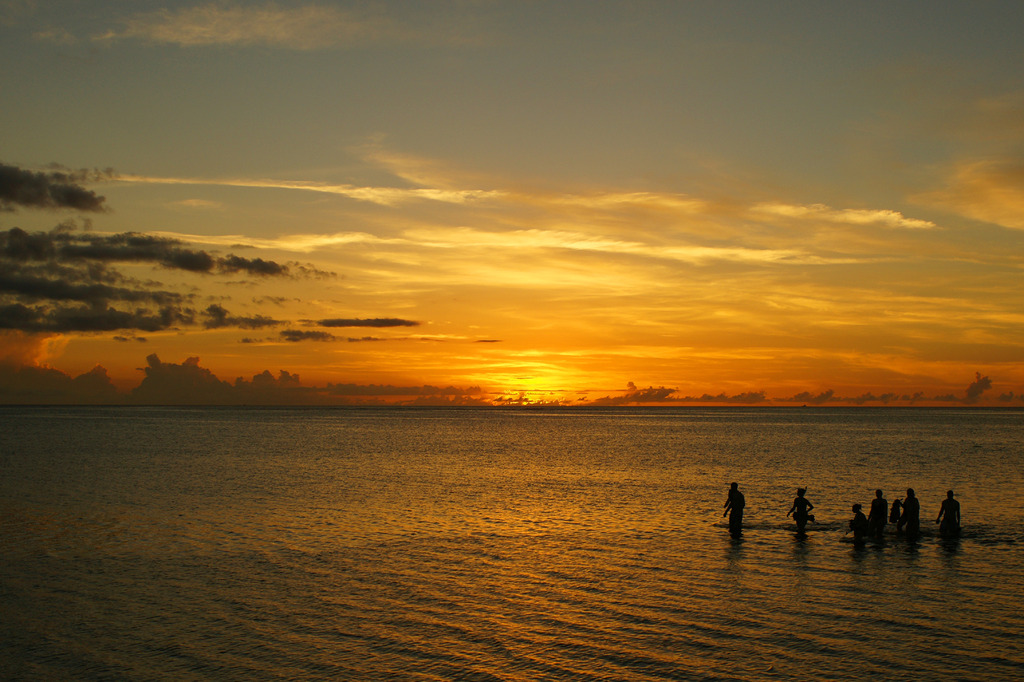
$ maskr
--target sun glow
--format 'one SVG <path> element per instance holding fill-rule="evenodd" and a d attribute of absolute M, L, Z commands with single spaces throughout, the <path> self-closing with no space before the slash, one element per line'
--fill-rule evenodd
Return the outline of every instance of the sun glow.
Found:
<path fill-rule="evenodd" d="M 382 11 L 204 2 L 179 10 L 126 2 L 94 16 L 67 0 L 0 9 L 0 51 L 18 68 L 0 73 L 0 131 L 5 157 L 0 163 L 0 400 L 20 402 L 180 400 L 458 404 L 711 404 L 893 404 L 1024 405 L 1024 291 L 1018 284 L 1023 247 L 1020 153 L 1024 140 L 1016 25 L 991 8 L 950 10 L 923 25 L 914 8 L 893 9 L 886 22 L 907 41 L 877 30 L 877 16 L 849 7 L 840 23 L 816 13 L 760 13 L 756 37 L 713 3 L 657 3 L 579 17 L 534 3 L 400 4 Z M 116 125 L 110 125 L 112 83 L 131 84 L 118 92 Z M 792 43 L 793 31 L 832 39 Z M 87 67 L 102 44 L 103 69 Z M 75 108 L 59 104 L 75 92 Z"/>

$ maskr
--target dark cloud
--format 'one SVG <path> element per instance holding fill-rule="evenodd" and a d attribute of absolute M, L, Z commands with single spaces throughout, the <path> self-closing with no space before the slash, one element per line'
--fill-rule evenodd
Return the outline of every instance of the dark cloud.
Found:
<path fill-rule="evenodd" d="M 252 302 L 257 304 L 270 303 L 280 306 L 284 306 L 286 304 L 300 301 L 300 299 L 271 296 L 262 296 L 257 298 L 253 297 Z"/>
<path fill-rule="evenodd" d="M 255 375 L 251 381 L 247 382 L 241 378 L 236 379 L 235 386 L 242 386 L 247 385 L 255 388 L 292 388 L 300 386 L 301 384 L 299 375 L 290 373 L 282 369 L 276 378 L 266 369 L 261 374 Z"/>
<path fill-rule="evenodd" d="M 620 396 L 608 396 L 594 400 L 591 405 L 598 406 L 619 406 L 650 403 L 661 403 L 668 402 L 672 394 L 676 392 L 676 389 L 661 387 L 657 388 L 651 387 L 644 389 L 639 389 L 630 381 L 626 393 Z"/>
<path fill-rule="evenodd" d="M 229 327 L 247 329 L 257 329 L 281 325 L 281 321 L 263 315 L 247 316 L 233 316 L 226 309 L 219 305 L 213 303 L 203 313 L 205 319 L 202 326 L 209 329 Z"/>
<path fill-rule="evenodd" d="M 251 380 L 236 378 L 233 388 L 238 402 L 242 404 L 275 405 L 318 404 L 327 404 L 328 402 L 319 390 L 302 386 L 299 375 L 282 370 L 276 376 L 266 370 L 261 373 L 253 376 Z"/>
<path fill-rule="evenodd" d="M 977 401 L 985 391 L 992 387 L 992 383 L 988 376 L 983 376 L 976 372 L 976 379 L 968 387 L 966 391 L 966 402 L 973 403 Z"/>
<path fill-rule="evenodd" d="M 150 302 L 158 304 L 180 304 L 184 298 L 179 294 L 160 290 L 144 290 L 110 286 L 109 284 L 95 282 L 85 283 L 70 281 L 82 273 L 70 270 L 68 277 L 55 278 L 47 276 L 51 273 L 40 269 L 15 267 L 9 270 L 0 272 L 0 294 L 11 294 L 25 301 L 32 302 L 42 300 L 86 302 L 96 304 L 111 301 L 136 302 Z M 99 272 L 85 276 L 99 278 Z"/>
<path fill-rule="evenodd" d="M 695 403 L 736 404 L 756 404 L 770 401 L 763 391 L 750 391 L 733 395 L 722 393 L 715 395 L 707 393 L 698 396 L 688 395 L 684 396 L 678 395 L 677 389 L 663 386 L 656 387 L 639 388 L 631 381 L 627 386 L 627 390 L 623 395 L 605 396 L 588 403 L 597 407 L 620 406 L 631 406 L 631 404 L 676 404 Z"/>
<path fill-rule="evenodd" d="M 56 249 L 54 243 L 55 232 L 30 234 L 19 228 L 15 227 L 5 232 L 0 232 L 0 255 L 6 260 L 18 262 L 50 260 L 56 256 Z"/>
<path fill-rule="evenodd" d="M 0 308 L 0 328 L 13 329 L 32 332 L 97 332 L 129 329 L 152 332 L 174 327 L 179 324 L 192 324 L 195 320 L 190 310 L 169 306 L 153 310 L 140 308 L 133 310 L 123 310 L 102 306 L 76 306 L 72 307 L 52 306 L 31 308 L 18 304 Z"/>
<path fill-rule="evenodd" d="M 476 398 L 464 395 L 451 397 L 439 396 L 421 396 L 409 401 L 404 402 L 401 404 L 405 406 L 426 407 L 486 407 L 491 405 L 490 401 L 484 398 Z"/>
<path fill-rule="evenodd" d="M 242 258 L 232 255 L 222 258 L 208 252 L 191 248 L 179 240 L 137 233 L 101 235 L 78 231 L 74 223 L 66 223 L 49 232 L 29 233 L 17 227 L 0 232 L 0 329 L 16 329 L 29 332 L 88 332 L 134 330 L 150 332 L 196 324 L 196 313 L 188 304 L 193 296 L 166 290 L 157 282 L 136 280 L 115 269 L 117 263 L 139 263 L 200 274 L 243 272 L 261 277 L 288 275 L 288 268 L 272 261 Z M 262 315 L 244 316 L 231 315 L 220 306 L 211 306 L 201 316 L 205 328 L 233 327 L 255 329 L 278 325 L 280 321 Z"/>
<path fill-rule="evenodd" d="M 559 399 L 537 400 L 521 392 L 517 398 L 504 396 L 491 400 L 479 386 L 463 387 L 426 385 L 401 386 L 377 384 L 329 383 L 324 387 L 303 387 L 299 375 L 282 370 L 275 375 L 266 370 L 248 379 L 238 378 L 232 383 L 220 379 L 210 370 L 200 366 L 199 357 L 190 357 L 180 364 L 162 362 L 155 353 L 148 356 L 141 383 L 128 394 L 119 392 L 112 384 L 105 369 L 99 366 L 77 377 L 72 377 L 58 370 L 35 365 L 40 338 L 16 332 L 1 332 L 0 352 L 0 404 L 187 404 L 210 405 L 370 405 L 417 406 L 567 406 L 575 401 Z M 623 395 L 587 402 L 581 398 L 578 404 L 586 406 L 700 403 L 747 405 L 770 402 L 763 392 L 674 397 L 675 389 L 660 387 L 639 388 L 631 383 Z M 855 404 L 901 402 L 966 403 L 966 398 L 950 394 L 926 398 L 924 394 L 866 393 L 854 398 L 838 397 L 831 390 L 818 393 L 805 392 L 776 402 L 812 404 Z M 1024 403 L 1024 394 L 1012 392 L 1000 394 L 995 403 Z M 990 385 L 988 378 L 977 374 L 973 389 L 979 397 Z M 118 341 L 146 341 L 143 337 L 119 336 Z"/>
<path fill-rule="evenodd" d="M 103 174 L 97 171 L 87 171 L 71 172 L 56 170 L 48 172 L 36 172 L 22 169 L 18 167 L 0 163 L 0 211 L 12 211 L 19 207 L 47 209 L 68 209 L 97 212 L 103 211 L 105 198 L 83 187 L 78 183 Z"/>
<path fill-rule="evenodd" d="M 132 402 L 147 404 L 232 404 L 236 402 L 231 385 L 218 379 L 209 369 L 199 367 L 199 357 L 189 357 L 183 364 L 162 363 L 156 354 L 152 354 L 147 357 L 147 367 L 143 369 L 145 376 L 141 383 L 131 392 Z"/>
<path fill-rule="evenodd" d="M 191 311 L 168 306 L 154 311 L 143 309 L 128 311 L 97 307 L 62 308 L 52 311 L 50 317 L 56 322 L 56 331 L 111 331 L 121 329 L 135 329 L 143 331 L 153 332 L 173 327 L 179 324 L 193 324 L 194 318 Z"/>
<path fill-rule="evenodd" d="M 818 394 L 813 394 L 809 392 L 803 392 L 795 395 L 791 398 L 785 400 L 788 402 L 803 403 L 808 404 L 821 405 L 831 401 L 835 400 L 834 390 L 830 389 Z"/>
<path fill-rule="evenodd" d="M 225 273 L 236 272 L 243 272 L 254 275 L 277 276 L 288 274 L 288 267 L 272 261 L 268 261 L 260 258 L 248 259 L 232 255 L 217 260 L 218 270 Z"/>
<path fill-rule="evenodd" d="M 724 393 L 713 395 L 706 393 L 698 397 L 693 397 L 689 396 L 682 398 L 674 399 L 678 402 L 683 403 L 703 403 L 730 404 L 751 405 L 766 402 L 769 400 L 764 392 L 746 392 L 730 396 Z"/>
<path fill-rule="evenodd" d="M 123 403 L 125 399 L 112 384 L 105 369 L 98 366 L 86 373 L 73 378 L 55 369 L 31 366 L 20 366 L 0 363 L 0 404 L 114 404 Z"/>
<path fill-rule="evenodd" d="M 321 270 L 309 264 L 305 264 L 296 262 L 289 262 L 288 266 L 299 273 L 301 277 L 311 279 L 325 279 L 337 277 L 337 273 Z"/>
<path fill-rule="evenodd" d="M 179 240 L 137 233 L 124 233 L 112 235 L 101 235 L 59 233 L 54 234 L 58 256 L 67 261 L 83 260 L 87 261 L 153 263 L 167 268 L 199 273 L 208 273 L 213 271 L 218 262 L 210 253 L 187 248 Z"/>
<path fill-rule="evenodd" d="M 243 272 L 266 276 L 282 276 L 290 273 L 287 266 L 258 258 L 248 259 L 231 254 L 225 257 L 218 257 L 208 252 L 189 248 L 181 240 L 133 232 L 110 235 L 101 235 L 79 232 L 65 224 L 50 232 L 28 233 L 16 227 L 0 234 L 0 254 L 6 259 L 18 262 L 49 261 L 68 263 L 103 263 L 118 262 L 151 263 L 168 268 L 198 273 L 218 272 L 227 273 Z"/>
<path fill-rule="evenodd" d="M 120 393 L 114 388 L 102 366 L 75 379 L 55 369 L 0 364 L 0 404 L 44 404 L 77 403 L 81 404 L 212 405 L 319 405 L 342 404 L 417 405 L 488 405 L 479 386 L 462 389 L 454 387 L 422 386 L 400 387 L 378 385 L 328 384 L 326 389 L 302 386 L 299 375 L 281 370 L 276 375 L 266 370 L 247 379 L 239 377 L 232 383 L 220 379 L 210 370 L 201 366 L 199 357 L 189 357 L 183 363 L 162 362 L 156 353 L 147 356 L 144 376 L 139 385 L 127 394 Z"/>
<path fill-rule="evenodd" d="M 345 327 L 369 327 L 376 328 L 407 327 L 420 326 L 420 322 L 413 321 L 395 318 L 382 318 L 364 319 L 352 318 L 350 319 L 340 318 L 338 319 L 325 319 L 315 322 L 317 325 L 330 328 Z"/>
<path fill-rule="evenodd" d="M 326 342 L 338 340 L 336 336 L 326 332 L 293 330 L 290 329 L 281 331 L 280 335 L 283 340 L 291 342 L 310 341 Z"/>
<path fill-rule="evenodd" d="M 18 330 L 25 331 L 38 331 L 38 321 L 44 311 L 37 309 L 30 308 L 21 304 L 0 305 L 0 329 Z"/>
<path fill-rule="evenodd" d="M 820 393 L 802 392 L 788 398 L 777 398 L 772 400 L 787 403 L 801 403 L 807 405 L 822 405 L 826 404 L 843 405 L 852 405 L 904 403 L 912 404 L 924 402 L 973 404 L 979 402 L 983 393 L 993 387 L 990 378 L 976 373 L 976 379 L 967 388 L 964 396 L 948 393 L 929 397 L 921 390 L 912 394 L 904 393 L 888 392 L 877 395 L 871 392 L 852 397 L 837 396 L 832 389 Z M 1002 402 L 1011 399 L 1004 394 L 997 399 Z"/>

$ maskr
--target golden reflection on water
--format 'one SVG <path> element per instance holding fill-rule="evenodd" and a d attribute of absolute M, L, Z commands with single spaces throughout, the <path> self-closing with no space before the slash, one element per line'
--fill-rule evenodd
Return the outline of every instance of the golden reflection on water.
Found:
<path fill-rule="evenodd" d="M 817 423 L 777 413 L 599 413 L 588 419 L 495 413 L 297 411 L 273 416 L 241 410 L 176 419 L 173 412 L 127 413 L 109 422 L 75 419 L 78 447 L 72 451 L 48 445 L 46 429 L 21 434 L 21 444 L 35 439 L 31 452 L 5 441 L 0 457 L 19 478 L 3 480 L 0 528 L 6 559 L 0 569 L 0 604 L 4 609 L 0 655 L 22 677 L 258 677 L 382 679 L 391 677 L 537 679 L 708 677 L 786 679 L 1011 674 L 1024 662 L 1022 617 L 1014 605 L 1024 582 L 1020 530 L 1000 443 L 1020 433 L 959 423 L 950 444 L 937 439 L 945 421 L 901 422 L 892 430 L 854 413 Z M 994 457 L 972 462 L 976 484 L 961 486 L 971 527 L 955 542 L 942 541 L 930 530 L 915 544 L 896 536 L 860 548 L 842 540 L 851 497 L 870 495 L 877 484 L 896 491 L 913 475 L 925 501 L 938 497 L 962 466 L 956 456 L 965 432 L 990 447 Z M 749 501 L 743 534 L 731 538 L 721 512 L 729 480 L 739 480 Z M 800 537 L 785 514 L 797 485 L 809 485 L 818 520 Z M 922 439 L 918 453 L 893 475 L 890 444 L 904 442 L 910 432 Z M 126 421 L 135 419 L 130 446 L 115 442 Z M 65 476 L 59 486 L 50 474 L 58 464 Z"/>

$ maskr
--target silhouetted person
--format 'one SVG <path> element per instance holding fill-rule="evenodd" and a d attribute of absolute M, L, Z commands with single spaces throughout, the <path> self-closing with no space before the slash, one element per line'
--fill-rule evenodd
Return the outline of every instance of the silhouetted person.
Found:
<path fill-rule="evenodd" d="M 900 498 L 895 498 L 891 506 L 891 510 L 889 516 L 889 522 L 898 525 L 901 517 L 902 509 L 902 502 Z"/>
<path fill-rule="evenodd" d="M 725 504 L 725 510 L 722 516 L 729 515 L 729 521 L 730 533 L 734 535 L 740 535 L 742 527 L 743 512 L 745 505 L 745 500 L 744 496 L 738 489 L 738 483 L 734 482 L 731 485 L 727 500 Z"/>
<path fill-rule="evenodd" d="M 797 490 L 797 496 L 794 500 L 793 504 L 786 517 L 792 514 L 797 526 L 798 532 L 803 532 L 808 520 L 813 520 L 813 516 L 808 513 L 815 507 L 804 497 L 806 491 L 803 487 Z"/>
<path fill-rule="evenodd" d="M 908 487 L 906 499 L 903 503 L 902 508 L 902 513 L 898 525 L 898 529 L 904 529 L 908 538 L 913 539 L 919 535 L 920 529 L 920 502 L 916 497 L 913 489 Z"/>
<path fill-rule="evenodd" d="M 939 531 L 942 536 L 947 537 L 955 535 L 960 532 L 960 503 L 954 497 L 954 491 L 950 489 L 947 493 L 947 497 L 942 503 L 936 522 L 940 524 Z"/>
<path fill-rule="evenodd" d="M 863 543 L 865 537 L 869 530 L 869 522 L 861 510 L 863 505 L 859 504 L 853 504 L 852 509 L 854 516 L 849 523 L 850 530 L 854 532 L 854 541 L 859 544 Z"/>
<path fill-rule="evenodd" d="M 881 539 L 884 535 L 885 528 L 887 521 L 889 511 L 887 501 L 884 499 L 882 490 L 878 489 L 875 492 L 876 498 L 872 501 L 871 506 L 867 519 L 869 527 L 869 532 L 875 537 Z"/>

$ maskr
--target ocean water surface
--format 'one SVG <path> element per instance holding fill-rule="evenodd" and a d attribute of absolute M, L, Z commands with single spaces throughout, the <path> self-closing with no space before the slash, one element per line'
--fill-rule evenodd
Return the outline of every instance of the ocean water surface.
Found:
<path fill-rule="evenodd" d="M 0 408 L 0 673 L 3 679 L 395 679 L 445 680 L 628 679 L 1011 679 L 1024 677 L 1024 410 L 877 408 L 852 409 L 694 408 L 555 410 L 416 409 L 4 408 Z M 913 486 L 922 502 L 922 537 L 912 542 L 891 529 L 883 541 L 854 546 L 845 533 L 852 503 L 869 504 L 877 487 L 891 500 Z M 939 538 L 933 521 L 950 487 L 962 504 L 964 529 L 958 539 Z M 747 501 L 744 532 L 731 538 L 722 511 L 730 481 L 738 481 Z M 817 518 L 800 537 L 786 514 L 797 487 L 806 487 Z"/>

